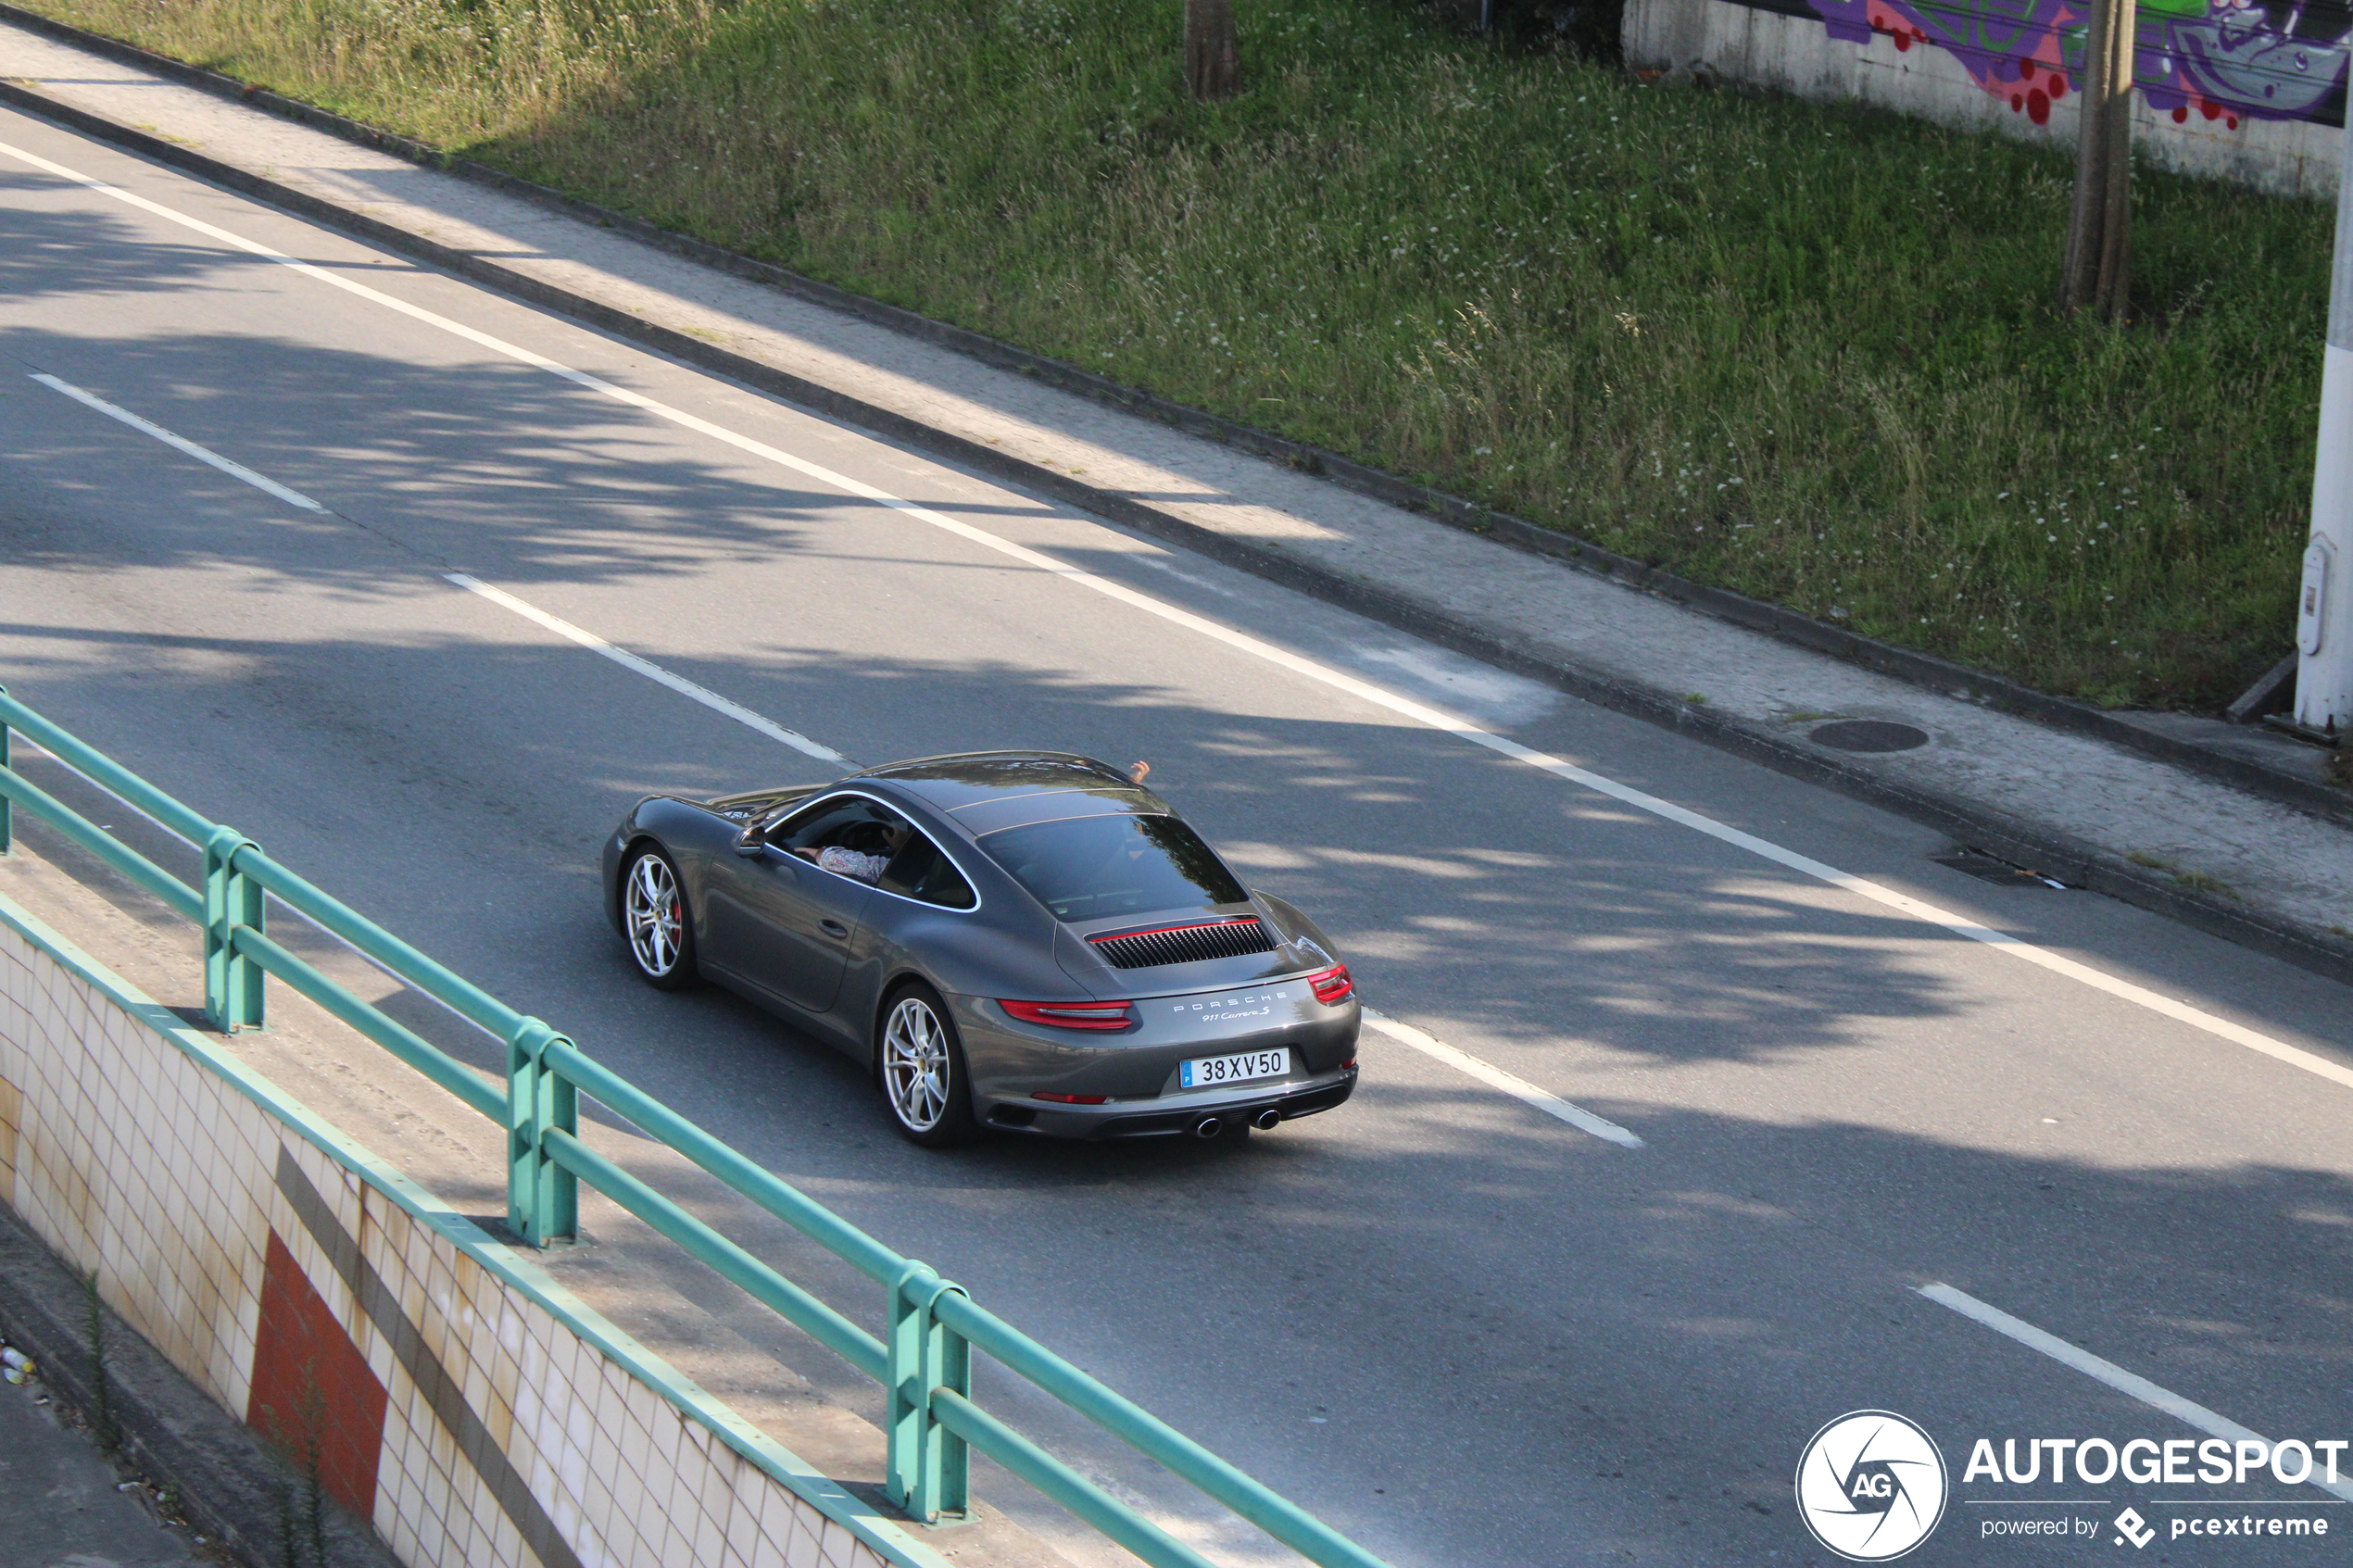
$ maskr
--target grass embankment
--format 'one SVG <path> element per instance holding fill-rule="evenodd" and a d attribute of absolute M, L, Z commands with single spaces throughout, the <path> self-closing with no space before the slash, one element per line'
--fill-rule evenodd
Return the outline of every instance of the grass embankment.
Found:
<path fill-rule="evenodd" d="M 1212 107 L 1178 91 L 1176 4 L 1166 0 L 34 0 L 52 14 L 286 91 L 848 286 L 1468 495 L 1630 554 L 1894 640 L 2101 702 L 2212 707 L 2287 650 L 2294 576 L 2306 526 L 2329 238 L 2326 208 L 2144 171 L 2137 182 L 2136 323 L 2123 332 L 2059 320 L 2050 308 L 2072 174 L 2067 156 L 1845 107 L 1639 85 L 1609 67 L 1456 37 L 1390 0 L 1256 0 L 1240 6 L 1247 95 Z"/>

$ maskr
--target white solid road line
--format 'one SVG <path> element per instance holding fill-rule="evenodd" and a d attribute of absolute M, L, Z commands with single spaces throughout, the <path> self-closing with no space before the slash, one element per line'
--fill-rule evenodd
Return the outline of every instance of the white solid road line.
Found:
<path fill-rule="evenodd" d="M 758 732 L 813 758 L 849 769 L 856 765 L 845 756 L 740 705 L 497 588 L 464 573 L 445 573 L 446 580 L 471 591 L 621 665 Z"/>
<path fill-rule="evenodd" d="M 2353 1088 L 2353 1069 L 2000 932 L 1525 746 L 1475 724 L 973 526 L 488 334 L 29 152 L 0 142 L 2 154 L 272 262 L 599 394 L 891 509 L 1431 728 L 1450 734 L 1907 916 L 2333 1083 Z"/>
<path fill-rule="evenodd" d="M 227 474 L 294 506 L 314 513 L 332 516 L 330 509 L 307 496 L 97 396 L 47 373 L 34 373 L 30 378 Z"/>
<path fill-rule="evenodd" d="M 1366 1007 L 1361 1010 L 1365 1024 L 1384 1035 L 1491 1086 L 1541 1112 L 1595 1136 L 1628 1148 L 1643 1148 L 1645 1141 L 1630 1131 L 1440 1040 L 1426 1032 Z"/>
<path fill-rule="evenodd" d="M 1939 1283 L 1918 1287 L 1917 1293 L 2212 1436 L 2232 1440 L 2269 1441 L 2246 1427 L 1950 1286 Z M 2316 1464 L 2309 1483 L 2341 1498 L 2353 1501 L 2353 1475 L 2339 1468 L 2336 1479 L 2329 1480 L 2325 1470 Z"/>

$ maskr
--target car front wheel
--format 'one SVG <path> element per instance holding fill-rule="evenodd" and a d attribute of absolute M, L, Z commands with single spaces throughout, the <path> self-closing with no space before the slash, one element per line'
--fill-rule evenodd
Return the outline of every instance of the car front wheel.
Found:
<path fill-rule="evenodd" d="M 691 984 L 696 976 L 693 934 L 676 867 L 661 849 L 648 848 L 636 855 L 626 867 L 623 877 L 623 913 L 632 956 L 640 977 L 658 989 L 678 990 Z"/>
<path fill-rule="evenodd" d="M 959 1041 L 943 1002 L 929 987 L 916 986 L 897 993 L 887 1010 L 882 1032 L 880 1071 L 883 1089 L 901 1135 L 921 1146 L 939 1147 L 965 1140 L 975 1130 L 966 1070 Z"/>

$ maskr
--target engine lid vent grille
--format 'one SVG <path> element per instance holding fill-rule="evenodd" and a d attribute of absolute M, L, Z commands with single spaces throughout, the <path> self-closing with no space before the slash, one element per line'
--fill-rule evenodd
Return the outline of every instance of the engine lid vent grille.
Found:
<path fill-rule="evenodd" d="M 1202 922 L 1088 938 L 1106 962 L 1116 969 L 1131 969 L 1168 965 L 1273 951 L 1275 944 L 1256 916 L 1238 919 Z"/>

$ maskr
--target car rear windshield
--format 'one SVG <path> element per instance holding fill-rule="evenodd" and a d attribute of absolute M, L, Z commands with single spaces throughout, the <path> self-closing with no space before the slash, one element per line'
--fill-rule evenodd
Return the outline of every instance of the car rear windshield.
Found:
<path fill-rule="evenodd" d="M 1180 820 L 1164 815 L 1112 814 L 1051 822 L 999 831 L 979 840 L 994 859 L 1061 920 L 1084 921 L 1129 913 L 1242 902 L 1248 895 L 1208 846 Z"/>

